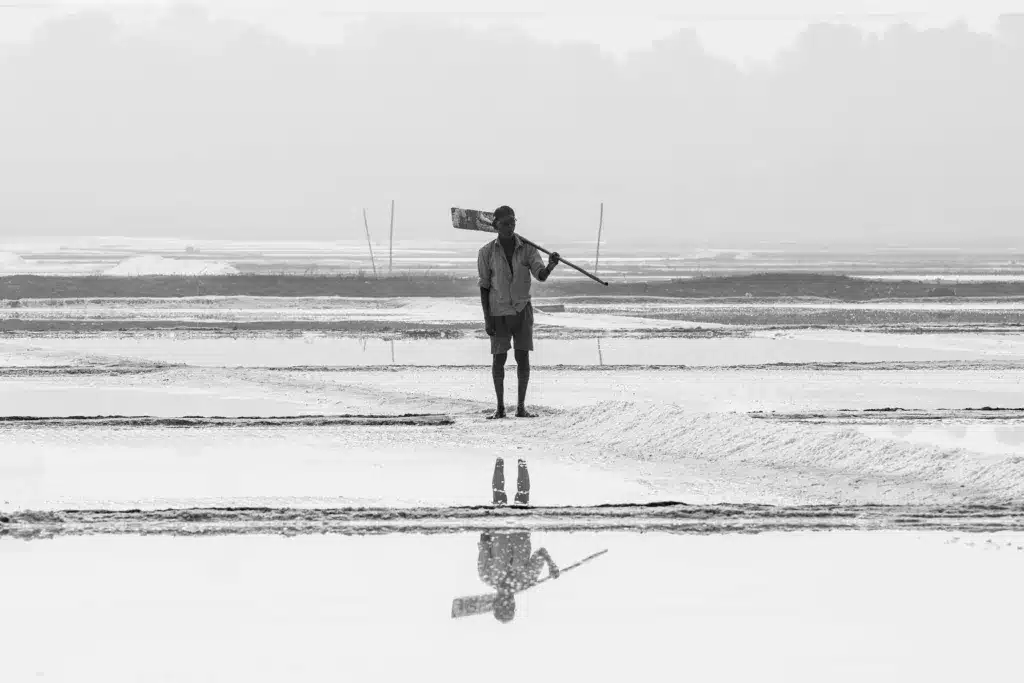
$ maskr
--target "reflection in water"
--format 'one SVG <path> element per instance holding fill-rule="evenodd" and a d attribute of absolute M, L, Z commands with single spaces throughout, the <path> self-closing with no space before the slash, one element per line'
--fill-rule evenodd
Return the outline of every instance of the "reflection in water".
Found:
<path fill-rule="evenodd" d="M 547 550 L 542 547 L 533 552 L 531 534 L 527 529 L 506 531 L 489 531 L 481 533 L 478 545 L 477 569 L 481 580 L 494 589 L 495 593 L 457 598 L 452 603 L 452 618 L 468 616 L 490 612 L 502 623 L 511 622 L 515 616 L 516 606 L 515 595 L 551 578 L 559 578 L 562 573 L 579 566 L 607 552 L 603 550 L 560 570 Z M 507 503 L 503 457 L 496 460 L 492 478 L 492 491 L 495 505 L 500 506 Z M 516 505 L 529 505 L 530 479 L 525 461 L 518 460 Z M 546 566 L 547 576 L 540 578 Z"/>
<path fill-rule="evenodd" d="M 606 553 L 606 548 L 560 570 L 544 547 L 532 553 L 531 532 L 524 530 L 487 532 L 481 533 L 478 543 L 478 572 L 480 579 L 494 589 L 493 593 L 453 599 L 451 615 L 454 618 L 492 613 L 499 622 L 510 623 L 515 615 L 517 594 L 553 578 L 558 578 L 570 571 Z M 547 575 L 541 578 L 545 565 L 548 570 Z"/>
<path fill-rule="evenodd" d="M 1014 425 L 1004 429 L 995 430 L 995 438 L 1000 443 L 1009 446 L 1020 446 L 1024 441 L 1024 431 L 1018 426 Z"/>
<path fill-rule="evenodd" d="M 546 564 L 550 578 L 559 578 L 560 571 L 546 549 L 542 547 L 532 554 L 531 534 L 525 531 L 509 532 L 482 533 L 478 545 L 478 574 L 482 580 L 496 590 L 491 607 L 495 618 L 502 622 L 510 622 L 515 616 L 515 594 L 536 585 Z"/>
<path fill-rule="evenodd" d="M 918 423 L 909 421 L 892 424 L 866 424 L 859 427 L 859 431 L 873 437 L 890 438 L 913 443 L 933 445 L 942 448 L 960 448 L 977 453 L 997 455 L 1019 453 L 1024 442 L 1024 426 L 1009 420 L 969 421 L 945 421 Z"/>

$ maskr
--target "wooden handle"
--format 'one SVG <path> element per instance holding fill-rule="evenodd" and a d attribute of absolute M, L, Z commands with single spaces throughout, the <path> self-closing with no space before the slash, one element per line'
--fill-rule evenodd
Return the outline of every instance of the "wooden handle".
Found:
<path fill-rule="evenodd" d="M 559 261 L 585 275 L 595 281 L 608 287 L 609 283 L 600 279 L 594 275 L 565 259 L 560 256 Z M 529 240 L 520 236 L 520 239 L 525 243 L 529 244 L 544 253 L 549 255 L 552 253 Z"/>

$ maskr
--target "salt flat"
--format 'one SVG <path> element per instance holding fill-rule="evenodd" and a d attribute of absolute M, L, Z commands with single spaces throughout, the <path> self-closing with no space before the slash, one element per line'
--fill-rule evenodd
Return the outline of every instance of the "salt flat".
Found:
<path fill-rule="evenodd" d="M 858 425 L 815 426 L 754 420 L 746 412 L 870 408 L 1020 407 L 1020 374 L 983 368 L 922 367 L 913 370 L 877 368 L 711 368 L 691 370 L 611 369 L 537 369 L 530 394 L 540 419 L 492 421 L 483 419 L 492 402 L 489 372 L 484 368 L 370 368 L 335 371 L 181 367 L 112 374 L 43 375 L 8 378 L 0 385 L 0 413 L 7 415 L 157 415 L 281 416 L 285 415 L 445 413 L 456 418 L 453 426 L 426 427 L 232 428 L 188 429 L 0 426 L 4 449 L 5 509 L 80 507 L 255 505 L 298 507 L 365 504 L 403 506 L 486 503 L 493 458 L 527 459 L 534 474 L 535 502 L 543 505 L 637 502 L 666 499 L 697 503 L 750 502 L 780 504 L 874 502 L 895 504 L 1009 501 L 1024 494 L 1024 467 L 1009 453 L 995 462 L 956 443 L 908 443 L 865 434 Z"/>

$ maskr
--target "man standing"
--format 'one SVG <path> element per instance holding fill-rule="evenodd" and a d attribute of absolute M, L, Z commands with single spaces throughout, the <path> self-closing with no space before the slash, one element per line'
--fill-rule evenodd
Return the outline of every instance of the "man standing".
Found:
<path fill-rule="evenodd" d="M 492 359 L 492 376 L 497 399 L 497 411 L 488 419 L 505 418 L 504 395 L 504 375 L 508 351 L 513 345 L 518 377 L 518 399 L 516 417 L 534 417 L 526 410 L 525 401 L 530 372 L 529 352 L 533 350 L 533 312 L 530 293 L 531 275 L 542 282 L 548 278 L 560 259 L 558 253 L 551 253 L 546 267 L 536 247 L 527 244 L 514 234 L 516 222 L 514 211 L 509 206 L 502 206 L 494 211 L 493 226 L 498 230 L 498 238 L 480 248 L 478 255 L 479 284 L 486 331 L 490 339 Z"/>

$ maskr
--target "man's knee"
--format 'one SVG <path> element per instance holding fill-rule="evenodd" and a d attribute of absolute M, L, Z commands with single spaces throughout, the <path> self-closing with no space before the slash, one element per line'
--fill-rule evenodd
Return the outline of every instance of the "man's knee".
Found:
<path fill-rule="evenodd" d="M 497 354 L 493 354 L 493 365 L 496 367 L 504 367 L 507 362 L 507 352 Z"/>
<path fill-rule="evenodd" d="M 514 352 L 514 357 L 517 363 L 525 365 L 529 363 L 529 351 L 527 350 L 516 349 Z"/>

